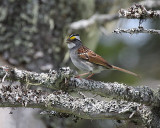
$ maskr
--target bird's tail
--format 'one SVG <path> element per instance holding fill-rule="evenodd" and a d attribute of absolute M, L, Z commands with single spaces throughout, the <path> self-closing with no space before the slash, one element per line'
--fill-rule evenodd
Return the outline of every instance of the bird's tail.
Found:
<path fill-rule="evenodd" d="M 117 70 L 120 71 L 133 75 L 137 77 L 139 77 L 139 75 L 130 71 L 117 67 L 112 65 L 112 68 Z"/>

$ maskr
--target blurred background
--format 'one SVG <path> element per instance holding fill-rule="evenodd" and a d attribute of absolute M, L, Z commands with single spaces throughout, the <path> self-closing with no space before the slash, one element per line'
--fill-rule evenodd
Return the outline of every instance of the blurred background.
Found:
<path fill-rule="evenodd" d="M 159 2 L 159 0 L 144 0 L 146 1 L 135 0 L 69 0 L 71 1 L 63 0 L 0 0 L 0 65 L 6 65 L 15 67 L 22 69 L 39 72 L 47 72 L 51 69 L 57 69 L 63 66 L 69 66 L 81 73 L 71 62 L 69 58 L 68 48 L 65 42 L 66 37 L 70 34 L 69 29 L 69 25 L 74 22 L 83 19 L 87 19 L 96 14 L 117 14 L 119 9 L 123 8 L 127 8 L 136 3 L 144 2 Z M 94 24 L 84 29 L 72 31 L 72 33 L 80 33 L 82 43 L 103 57 L 112 64 L 132 71 L 141 75 L 142 79 L 139 79 L 124 73 L 116 71 L 104 71 L 100 74 L 96 74 L 93 78 L 94 80 L 108 82 L 116 82 L 125 83 L 131 86 L 147 85 L 154 89 L 158 88 L 160 84 L 160 36 L 151 34 L 114 34 L 113 31 L 117 28 L 137 28 L 139 25 L 139 20 L 125 19 L 121 18 L 102 24 Z M 47 117 L 49 116 L 42 117 L 36 113 L 40 110 L 35 109 L 17 108 L 13 109 L 7 108 L 0 108 L 0 120 L 1 128 L 74 128 L 86 127 L 91 128 L 112 128 L 123 127 L 123 126 L 127 127 L 128 122 L 108 120 L 84 120 L 82 119 L 75 123 L 72 118 L 67 118 Z M 160 29 L 160 23 L 159 19 L 147 19 L 142 24 L 143 28 Z M 146 4 L 147 9 L 160 10 L 160 4 Z"/>

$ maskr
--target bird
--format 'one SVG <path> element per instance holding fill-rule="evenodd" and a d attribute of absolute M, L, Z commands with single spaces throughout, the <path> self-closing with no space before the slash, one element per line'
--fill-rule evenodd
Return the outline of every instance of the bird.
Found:
<path fill-rule="evenodd" d="M 127 73 L 134 76 L 138 76 L 137 74 L 119 67 L 109 64 L 106 60 L 99 55 L 94 52 L 82 44 L 82 42 L 80 38 L 79 34 L 72 34 L 67 38 L 66 42 L 68 46 L 69 50 L 70 57 L 72 62 L 78 69 L 87 72 L 82 74 L 76 77 L 80 78 L 81 76 L 88 75 L 87 79 L 90 79 L 94 74 L 99 73 L 104 70 L 106 70 L 111 69 L 116 70 Z"/>

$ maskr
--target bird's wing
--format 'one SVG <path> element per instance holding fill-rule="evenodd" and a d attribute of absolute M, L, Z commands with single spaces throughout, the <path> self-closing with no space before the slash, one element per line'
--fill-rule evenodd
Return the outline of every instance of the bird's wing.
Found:
<path fill-rule="evenodd" d="M 113 67 L 105 60 L 100 56 L 95 53 L 86 47 L 85 46 L 81 46 L 78 50 L 78 55 L 80 58 L 95 64 L 105 67 L 109 69 Z"/>

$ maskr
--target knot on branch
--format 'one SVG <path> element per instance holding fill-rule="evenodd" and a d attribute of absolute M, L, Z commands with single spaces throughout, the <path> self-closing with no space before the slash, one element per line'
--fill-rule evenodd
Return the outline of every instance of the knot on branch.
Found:
<path fill-rule="evenodd" d="M 154 98 L 154 96 L 153 92 L 149 87 L 145 86 L 143 87 L 136 87 L 134 90 L 134 93 L 132 91 L 133 91 L 133 90 L 131 91 L 130 92 L 132 95 L 133 97 L 133 93 L 134 95 L 135 101 L 137 100 L 141 102 L 143 101 L 145 103 L 149 105 L 150 104 L 152 104 L 151 100 L 152 102 Z"/>
<path fill-rule="evenodd" d="M 148 18 L 159 17 L 160 15 L 160 13 L 157 11 L 153 11 L 151 10 L 147 11 L 145 7 L 141 5 L 137 4 L 136 4 L 132 6 L 126 10 L 124 9 L 119 10 L 119 17 L 122 17 L 132 19 L 144 19 Z"/>
<path fill-rule="evenodd" d="M 65 78 L 68 78 L 74 76 L 75 72 L 74 71 L 69 68 L 71 67 L 63 67 L 58 70 L 58 75 L 57 73 L 58 77 L 60 77 L 61 79 Z"/>
<path fill-rule="evenodd" d="M 74 76 L 75 72 L 68 67 L 63 67 L 61 68 L 57 71 L 54 70 L 49 72 L 50 80 L 54 82 L 52 83 L 56 85 L 53 85 L 58 87 L 63 85 L 67 83 L 69 78 L 73 76 Z M 53 77 L 54 80 L 52 80 Z"/>

